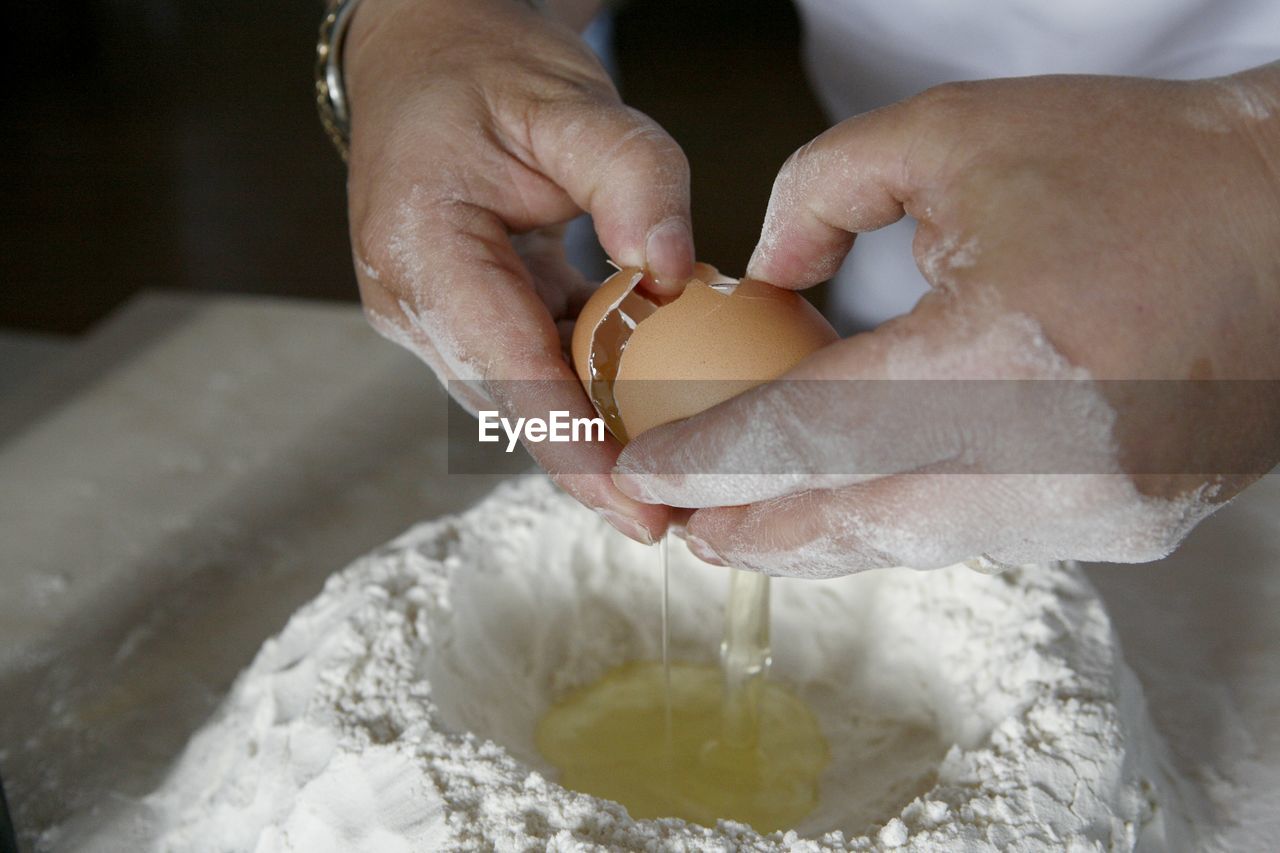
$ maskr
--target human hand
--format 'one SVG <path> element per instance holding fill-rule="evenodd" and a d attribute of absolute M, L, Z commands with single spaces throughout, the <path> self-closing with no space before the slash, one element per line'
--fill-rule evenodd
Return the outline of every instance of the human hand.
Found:
<path fill-rule="evenodd" d="M 559 408 L 578 418 L 595 415 L 563 354 L 564 339 L 591 288 L 565 259 L 556 226 L 583 211 L 591 213 L 604 249 L 622 264 L 647 265 L 656 276 L 655 289 L 684 280 L 693 269 L 687 163 L 677 144 L 650 119 L 623 105 L 602 67 L 574 32 L 515 0 L 365 0 L 354 18 L 345 50 L 347 88 L 352 109 L 349 192 L 351 232 L 362 302 L 374 328 L 422 357 L 443 383 L 454 379 L 449 388 L 468 409 L 497 408 L 505 417 L 541 416 Z M 619 492 L 608 476 L 619 448 L 613 443 L 528 444 L 531 454 L 565 489 L 633 538 L 651 542 L 666 526 L 666 508 L 638 503 Z"/>
<path fill-rule="evenodd" d="M 1231 78 L 1191 83 L 1096 77 L 1040 77 L 945 86 L 838 125 L 794 154 L 778 177 L 748 274 L 791 289 L 809 286 L 833 274 L 859 232 L 882 227 L 909 213 L 918 220 L 913 253 L 932 289 L 909 315 L 821 350 L 785 377 L 688 420 L 635 437 L 620 457 L 614 480 L 636 499 L 697 508 L 686 524 L 691 547 L 708 559 L 777 574 L 828 576 L 885 565 L 940 566 L 980 555 L 1006 563 L 1068 558 L 1137 562 L 1161 557 L 1217 505 L 1280 460 L 1280 113 L 1280 65 Z M 835 382 L 884 379 L 1000 380 L 986 383 Z"/>

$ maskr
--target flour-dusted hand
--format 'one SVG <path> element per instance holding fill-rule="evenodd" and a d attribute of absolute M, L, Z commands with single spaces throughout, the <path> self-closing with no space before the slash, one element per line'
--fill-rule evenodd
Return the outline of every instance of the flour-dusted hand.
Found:
<path fill-rule="evenodd" d="M 584 210 L 591 213 L 604 249 L 621 264 L 648 265 L 658 278 L 682 282 L 692 269 L 688 165 L 677 144 L 651 119 L 623 105 L 602 67 L 572 29 L 518 0 L 364 0 L 355 16 L 346 47 L 346 78 L 352 113 L 349 194 L 352 239 L 362 300 L 374 328 L 418 354 L 442 380 L 472 380 L 450 388 L 472 411 L 493 406 L 507 416 L 540 416 L 559 408 L 578 418 L 595 415 L 562 354 L 562 339 L 592 287 L 566 262 L 557 227 Z M 571 493 L 637 539 L 650 541 L 665 528 L 666 510 L 637 503 L 619 492 L 609 479 L 617 444 L 530 444 L 534 457 Z"/>
<path fill-rule="evenodd" d="M 1064 558 L 1144 562 L 1167 553 L 1202 518 L 1280 458 L 1280 65 L 1231 78 L 1191 83 L 1096 77 L 1042 77 L 950 85 L 838 125 L 797 152 L 779 174 L 749 274 L 787 288 L 805 288 L 833 274 L 859 232 L 879 228 L 909 214 L 919 220 L 913 252 L 932 289 L 909 315 L 821 350 L 785 377 L 694 418 L 640 435 L 623 451 L 614 480 L 637 499 L 699 509 L 687 521 L 691 546 L 713 560 L 780 574 L 833 575 L 883 565 L 939 566 L 983 554 L 1003 563 Z"/>

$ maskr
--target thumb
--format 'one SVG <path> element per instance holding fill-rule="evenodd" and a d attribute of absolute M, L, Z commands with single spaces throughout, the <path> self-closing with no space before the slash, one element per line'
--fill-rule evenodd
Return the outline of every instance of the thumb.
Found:
<path fill-rule="evenodd" d="M 900 219 L 912 201 L 916 166 L 927 144 L 917 141 L 918 109 L 909 101 L 845 120 L 797 150 L 782 167 L 774 183 L 760 238 L 747 267 L 747 275 L 782 287 L 802 289 L 832 277 L 851 248 L 857 232 L 879 229 Z"/>
<path fill-rule="evenodd" d="M 575 203 L 592 215 L 601 244 L 610 257 L 625 266 L 646 266 L 657 279 L 657 289 L 672 290 L 692 274 L 694 257 L 690 210 L 689 166 L 686 157 L 674 140 L 651 118 L 620 103 L 601 100 L 585 102 L 562 102 L 550 105 L 541 120 L 535 123 L 531 139 L 533 152 L 545 174 L 563 188 Z"/>
<path fill-rule="evenodd" d="M 941 376 L 946 360 L 964 345 L 964 335 L 944 300 L 925 298 L 912 313 L 873 332 L 838 341 L 811 355 L 781 378 L 759 386 L 688 419 L 656 427 L 633 438 L 622 451 L 612 475 L 621 492 L 642 502 L 689 508 L 746 504 L 815 489 L 830 489 L 923 468 L 962 454 L 964 437 L 979 432 L 969 425 L 982 422 L 982 414 L 960 383 L 885 382 L 903 377 L 902 361 L 919 361 L 917 376 Z"/>

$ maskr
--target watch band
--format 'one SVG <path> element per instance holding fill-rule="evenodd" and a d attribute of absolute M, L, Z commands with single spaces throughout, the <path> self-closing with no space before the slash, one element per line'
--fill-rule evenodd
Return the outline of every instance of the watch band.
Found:
<path fill-rule="evenodd" d="M 316 50 L 315 77 L 315 95 L 320 121 L 324 130 L 337 149 L 344 162 L 347 158 L 350 132 L 350 119 L 342 73 L 342 49 L 350 22 L 359 0 L 331 0 L 321 23 Z"/>
<path fill-rule="evenodd" d="M 351 20 L 360 0 L 330 0 L 320 26 L 316 49 L 315 78 L 315 96 L 321 125 L 345 163 L 348 156 L 350 133 L 350 112 L 343 79 L 343 46 Z M 547 0 L 522 0 L 535 11 L 543 13 Z"/>

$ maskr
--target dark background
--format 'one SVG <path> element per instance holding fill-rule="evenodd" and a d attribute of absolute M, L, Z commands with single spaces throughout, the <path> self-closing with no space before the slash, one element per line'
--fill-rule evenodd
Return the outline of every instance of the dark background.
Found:
<path fill-rule="evenodd" d="M 357 298 L 346 236 L 344 168 L 318 126 L 312 99 L 313 50 L 322 4 L 317 0 L 21 0 L 10 7 L 0 126 L 4 200 L 0 238 L 0 328 L 79 334 L 142 288 L 240 292 L 340 300 Z M 635 0 L 616 13 L 617 58 L 624 98 L 661 122 L 684 147 L 692 163 L 695 226 L 700 258 L 740 274 L 753 247 L 773 176 L 788 154 L 825 127 L 799 68 L 797 18 L 788 0 Z"/>

